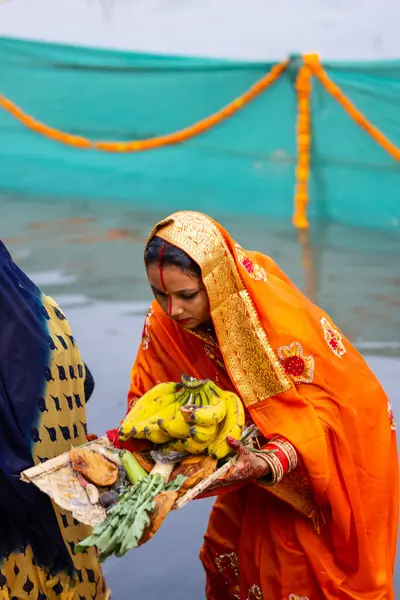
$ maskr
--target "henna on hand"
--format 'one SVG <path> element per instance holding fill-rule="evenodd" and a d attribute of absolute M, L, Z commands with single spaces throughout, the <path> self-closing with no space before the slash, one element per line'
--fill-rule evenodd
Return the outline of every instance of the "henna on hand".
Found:
<path fill-rule="evenodd" d="M 270 471 L 270 467 L 266 458 L 260 453 L 254 452 L 245 447 L 242 443 L 235 440 L 232 441 L 228 440 L 229 444 L 237 451 L 237 460 L 234 469 L 224 481 L 230 483 L 255 480 L 267 476 Z"/>

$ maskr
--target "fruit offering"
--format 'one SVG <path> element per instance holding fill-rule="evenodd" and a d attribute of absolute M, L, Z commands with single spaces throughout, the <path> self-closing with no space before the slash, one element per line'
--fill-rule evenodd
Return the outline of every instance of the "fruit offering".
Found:
<path fill-rule="evenodd" d="M 91 535 L 76 545 L 75 552 L 82 552 L 94 545 L 97 549 L 101 561 L 114 554 L 118 557 L 124 556 L 129 550 L 147 542 L 157 531 L 168 514 L 172 509 L 185 478 L 182 474 L 177 474 L 173 481 L 167 482 L 161 474 L 155 472 L 148 474 L 131 453 L 127 451 L 122 454 L 122 468 L 130 483 L 126 490 L 119 494 L 114 490 L 110 490 L 101 496 L 100 502 L 107 510 L 107 517 L 95 526 Z"/>
<path fill-rule="evenodd" d="M 193 454 L 206 453 L 217 461 L 226 457 L 233 452 L 225 439 L 229 436 L 237 440 L 241 439 L 245 421 L 244 408 L 238 396 L 232 392 L 221 390 L 212 380 L 200 380 L 183 375 L 180 383 L 161 383 L 138 399 L 128 413 L 119 430 L 119 439 L 126 442 L 129 438 L 146 439 L 157 445 L 162 445 L 164 450 Z"/>
<path fill-rule="evenodd" d="M 112 486 L 117 480 L 118 476 L 118 470 L 117 466 L 102 456 L 83 448 L 73 448 L 69 454 L 72 468 L 77 472 L 84 476 L 87 480 L 96 485 L 102 487 Z"/>

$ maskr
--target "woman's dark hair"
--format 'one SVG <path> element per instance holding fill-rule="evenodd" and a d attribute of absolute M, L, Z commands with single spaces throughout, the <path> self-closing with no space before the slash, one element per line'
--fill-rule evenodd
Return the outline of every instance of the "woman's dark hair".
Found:
<path fill-rule="evenodd" d="M 181 269 L 188 274 L 201 278 L 201 270 L 198 264 L 194 261 L 182 250 L 156 236 L 154 236 L 149 242 L 145 250 L 145 264 L 147 269 L 151 264 L 164 265 L 173 265 Z"/>

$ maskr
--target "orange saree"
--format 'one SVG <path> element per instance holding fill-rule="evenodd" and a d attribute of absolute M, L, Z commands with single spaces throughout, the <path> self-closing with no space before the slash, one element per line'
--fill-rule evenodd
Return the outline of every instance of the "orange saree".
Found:
<path fill-rule="evenodd" d="M 394 421 L 385 393 L 361 356 L 321 309 L 312 304 L 291 282 L 270 258 L 257 253 L 244 251 L 219 224 L 199 213 L 183 212 L 174 215 L 157 225 L 152 233 L 182 249 L 200 265 L 218 342 L 200 333 L 186 330 L 175 323 L 154 303 L 146 318 L 141 345 L 131 374 L 130 403 L 160 381 L 178 381 L 183 373 L 200 378 L 211 378 L 222 388 L 235 390 L 242 400 L 250 417 L 267 439 L 280 434 L 297 449 L 299 466 L 274 486 L 252 481 L 239 490 L 220 494 L 213 509 L 201 556 L 207 575 L 207 600 L 320 600 L 325 599 L 394 600 L 393 575 L 398 524 L 398 463 Z"/>

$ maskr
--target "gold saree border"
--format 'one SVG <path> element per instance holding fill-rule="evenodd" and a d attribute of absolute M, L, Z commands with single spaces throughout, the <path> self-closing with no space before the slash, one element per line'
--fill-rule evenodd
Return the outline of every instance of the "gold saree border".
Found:
<path fill-rule="evenodd" d="M 288 474 L 286 474 L 282 480 L 272 486 L 262 480 L 257 481 L 257 485 L 287 503 L 293 508 L 305 516 L 311 519 L 318 530 L 318 509 L 313 499 L 311 487 L 305 474 L 299 466 Z"/>
<path fill-rule="evenodd" d="M 188 211 L 175 213 L 157 224 L 150 235 L 149 240 L 156 235 L 186 252 L 201 268 L 203 281 L 210 301 L 210 311 L 226 366 L 244 402 L 247 407 L 288 390 L 292 385 L 271 345 L 261 324 L 255 307 L 240 275 L 234 259 L 222 234 L 210 218 L 200 213 Z"/>

